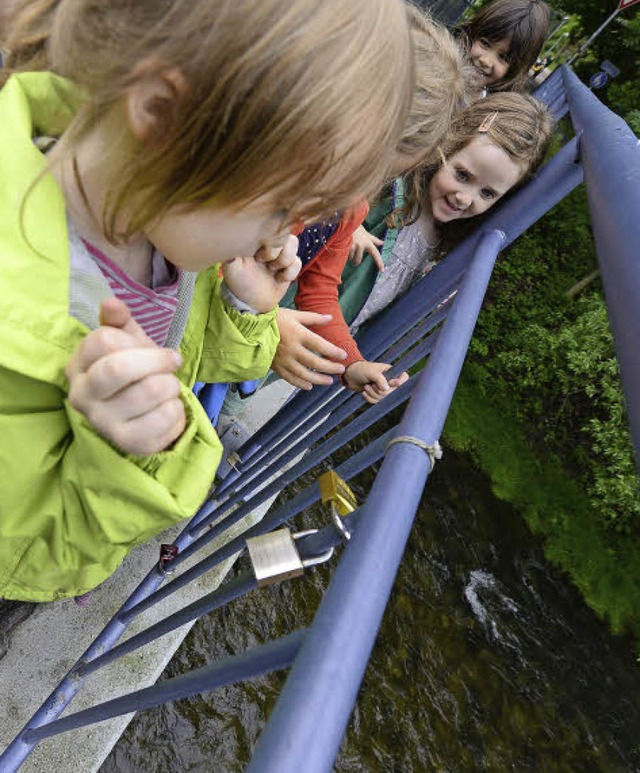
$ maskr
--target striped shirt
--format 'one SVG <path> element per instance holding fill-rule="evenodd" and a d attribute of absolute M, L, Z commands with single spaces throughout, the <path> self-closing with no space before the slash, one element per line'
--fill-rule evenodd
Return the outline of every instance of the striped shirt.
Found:
<path fill-rule="evenodd" d="M 178 289 L 181 272 L 167 263 L 160 253 L 154 250 L 152 261 L 152 277 L 151 288 L 143 285 L 134 280 L 95 246 L 82 239 L 83 243 L 108 283 L 113 294 L 127 305 L 133 317 L 153 341 L 160 346 L 164 346 L 178 306 Z"/>

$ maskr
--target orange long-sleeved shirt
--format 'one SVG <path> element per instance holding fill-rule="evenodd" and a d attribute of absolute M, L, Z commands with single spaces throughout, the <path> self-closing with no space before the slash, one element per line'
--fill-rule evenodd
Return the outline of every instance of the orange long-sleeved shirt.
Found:
<path fill-rule="evenodd" d="M 344 318 L 338 300 L 338 288 L 341 283 L 341 278 L 352 244 L 353 233 L 361 225 L 370 210 L 367 201 L 363 201 L 345 214 L 336 230 L 314 258 L 302 269 L 298 279 L 298 289 L 295 299 L 295 305 L 298 310 L 332 315 L 331 323 L 310 329 L 314 332 L 347 352 L 347 358 L 341 362 L 347 367 L 354 362 L 364 360 Z"/>

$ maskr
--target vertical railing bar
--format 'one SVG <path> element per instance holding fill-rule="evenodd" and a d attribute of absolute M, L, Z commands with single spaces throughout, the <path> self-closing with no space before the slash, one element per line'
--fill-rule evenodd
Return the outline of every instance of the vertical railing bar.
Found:
<path fill-rule="evenodd" d="M 249 765 L 247 773 L 325 773 L 331 770 L 350 715 L 429 471 L 429 458 L 418 445 L 408 442 L 391 446 L 364 507 L 362 526 L 348 543 L 312 625 Z M 417 390 L 401 422 L 398 434 L 407 437 L 416 436 L 416 442 L 433 445 L 439 438 L 497 254 L 504 242 L 504 233 L 492 230 L 481 238 L 476 255 L 421 379 Z M 323 722 L 316 721 L 321 710 Z"/>

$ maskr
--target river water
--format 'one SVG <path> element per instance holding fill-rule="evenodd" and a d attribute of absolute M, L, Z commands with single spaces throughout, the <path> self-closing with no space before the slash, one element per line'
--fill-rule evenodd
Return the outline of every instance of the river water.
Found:
<path fill-rule="evenodd" d="M 633 656 L 631 641 L 611 636 L 560 572 L 545 562 L 539 541 L 529 533 L 517 511 L 494 497 L 488 481 L 466 456 L 448 452 L 430 479 L 335 770 L 347 773 L 384 773 L 484 771 L 552 771 L 640 771 L 640 665 Z M 138 715 L 101 769 L 101 773 L 227 773 L 243 771 L 286 675 L 277 673 L 247 685 L 235 686 Z M 196 624 L 165 674 L 171 677 L 309 623 L 331 574 L 329 566 L 287 584 L 258 592 Z"/>

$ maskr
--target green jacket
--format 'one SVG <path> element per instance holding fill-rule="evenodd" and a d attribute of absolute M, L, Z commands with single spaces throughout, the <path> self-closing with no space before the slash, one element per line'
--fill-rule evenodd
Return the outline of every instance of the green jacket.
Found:
<path fill-rule="evenodd" d="M 195 512 L 209 491 L 221 454 L 221 444 L 206 415 L 190 390 L 195 381 L 248 380 L 265 374 L 279 342 L 274 312 L 258 316 L 242 314 L 225 306 L 219 296 L 219 282 L 215 268 L 198 275 L 180 349 L 184 363 L 178 375 L 183 384 L 181 395 L 187 414 L 187 429 L 171 449 L 145 458 L 125 455 L 97 434 L 82 415 L 69 406 L 64 366 L 90 328 L 69 314 L 70 267 L 64 199 L 53 177 L 45 173 L 47 161 L 31 141 L 34 136 L 58 136 L 67 126 L 80 100 L 70 83 L 45 72 L 11 77 L 0 94 L 0 597 L 45 602 L 84 593 L 99 584 L 114 571 L 131 548 Z"/>

